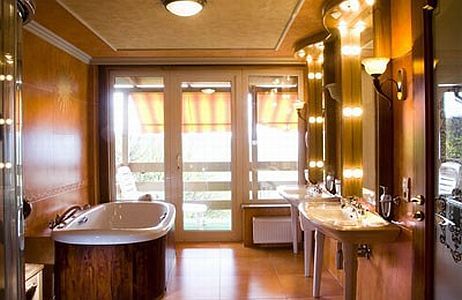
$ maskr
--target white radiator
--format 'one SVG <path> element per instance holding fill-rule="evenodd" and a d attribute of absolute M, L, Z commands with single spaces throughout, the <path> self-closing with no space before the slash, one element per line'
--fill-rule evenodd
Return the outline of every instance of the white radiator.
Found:
<path fill-rule="evenodd" d="M 286 243 L 292 243 L 291 228 L 291 221 L 290 217 L 253 217 L 253 242 L 256 244 Z"/>

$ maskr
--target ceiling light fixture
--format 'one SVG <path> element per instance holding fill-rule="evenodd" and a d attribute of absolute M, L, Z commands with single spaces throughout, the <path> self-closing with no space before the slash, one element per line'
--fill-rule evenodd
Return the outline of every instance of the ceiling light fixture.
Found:
<path fill-rule="evenodd" d="M 215 89 L 211 88 L 203 88 L 205 89 L 201 89 L 201 92 L 204 94 L 211 95 L 215 93 L 216 91 Z"/>
<path fill-rule="evenodd" d="M 186 17 L 196 15 L 202 10 L 206 3 L 206 0 L 162 0 L 163 4 L 169 12 L 178 16 Z"/>

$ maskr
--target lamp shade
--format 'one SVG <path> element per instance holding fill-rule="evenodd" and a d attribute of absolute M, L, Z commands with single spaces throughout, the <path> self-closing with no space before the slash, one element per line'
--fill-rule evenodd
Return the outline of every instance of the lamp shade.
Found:
<path fill-rule="evenodd" d="M 167 10 L 173 14 L 180 16 L 186 17 L 195 15 L 200 12 L 203 8 L 206 2 L 206 0 L 163 0 L 163 3 Z"/>
<path fill-rule="evenodd" d="M 388 63 L 390 59 L 385 57 L 376 57 L 372 58 L 367 58 L 362 60 L 362 64 L 363 64 L 367 73 L 372 76 L 375 75 L 380 75 L 384 73 L 387 67 Z"/>

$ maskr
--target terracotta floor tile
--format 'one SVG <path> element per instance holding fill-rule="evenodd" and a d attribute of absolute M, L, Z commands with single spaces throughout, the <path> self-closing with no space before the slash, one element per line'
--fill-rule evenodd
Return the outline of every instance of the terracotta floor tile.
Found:
<path fill-rule="evenodd" d="M 163 300 L 230 300 L 251 299 L 255 300 L 262 299 L 268 300 L 275 299 L 312 299 L 312 278 L 304 278 L 303 273 L 303 253 L 293 254 L 290 248 L 246 248 L 240 243 L 178 243 L 177 248 L 177 259 L 173 275 Z M 322 279 L 321 292 L 321 300 L 342 300 L 342 290 L 338 283 L 329 273 L 325 272 Z"/>
<path fill-rule="evenodd" d="M 312 297 L 312 278 L 308 278 L 301 275 L 278 275 L 279 280 L 281 285 L 285 292 L 287 297 L 294 297 L 292 298 L 301 297 Z"/>
<path fill-rule="evenodd" d="M 192 276 L 190 277 L 199 276 L 214 276 L 219 277 L 220 273 L 220 260 L 217 258 L 188 258 L 177 257 L 175 268 L 173 274 L 177 276 Z"/>
<path fill-rule="evenodd" d="M 236 257 L 264 257 L 268 256 L 268 250 L 259 248 L 256 248 L 244 247 L 242 243 L 222 243 L 221 245 L 220 243 L 221 258 Z"/>
<path fill-rule="evenodd" d="M 295 256 L 288 256 L 286 257 L 279 256 L 275 257 L 270 257 L 270 261 L 275 269 L 276 273 L 279 274 L 296 274 L 303 275 L 304 273 L 304 262 L 303 257 Z"/>
<path fill-rule="evenodd" d="M 221 249 L 217 248 L 186 248 L 179 251 L 177 251 L 177 257 L 186 258 L 207 258 L 205 259 L 212 258 L 219 258 L 221 253 Z"/>
<path fill-rule="evenodd" d="M 268 258 L 264 257 L 248 257 L 232 258 L 228 258 L 220 259 L 220 275 L 223 276 L 253 275 L 256 274 L 269 275 L 276 276 L 275 270 L 272 264 Z"/>
<path fill-rule="evenodd" d="M 277 277 L 270 275 L 252 275 L 248 276 L 222 276 L 220 279 L 220 299 L 249 299 L 268 298 L 285 299 L 285 293 Z"/>
<path fill-rule="evenodd" d="M 218 276 L 174 276 L 168 286 L 166 294 L 163 299 L 195 299 L 199 300 L 212 299 L 219 299 L 219 291 L 220 293 L 219 284 L 220 284 Z"/>

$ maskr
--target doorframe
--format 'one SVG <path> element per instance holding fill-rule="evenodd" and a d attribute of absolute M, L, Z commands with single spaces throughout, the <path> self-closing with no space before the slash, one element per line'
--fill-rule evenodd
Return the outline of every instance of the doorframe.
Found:
<path fill-rule="evenodd" d="M 437 173 L 435 169 L 436 165 L 435 136 L 435 125 L 436 123 L 434 109 L 436 107 L 434 91 L 434 54 L 433 31 L 433 12 L 437 5 L 437 0 L 426 0 L 422 8 L 423 18 L 423 33 L 424 51 L 423 55 L 424 63 L 425 101 L 425 174 L 425 197 L 426 201 L 425 206 L 424 253 L 424 287 L 424 295 L 425 299 L 430 300 L 434 298 L 434 282 L 435 242 L 434 229 L 435 219 L 434 215 L 435 183 Z"/>
<path fill-rule="evenodd" d="M 233 127 L 237 134 L 233 134 L 233 148 L 235 152 L 239 151 L 244 157 L 248 157 L 247 119 L 234 120 L 238 115 L 247 116 L 247 92 L 248 76 L 258 75 L 274 76 L 297 75 L 299 79 L 299 95 L 300 99 L 306 99 L 306 71 L 303 66 L 273 65 L 247 66 L 177 66 L 173 67 L 161 66 L 132 66 L 119 65 L 115 66 L 98 66 L 98 73 L 99 89 L 98 93 L 100 101 L 97 106 L 98 127 L 99 135 L 97 139 L 98 144 L 99 190 L 95 204 L 109 202 L 115 200 L 115 183 L 111 182 L 114 177 L 113 151 L 114 143 L 111 112 L 112 108 L 111 101 L 112 83 L 111 79 L 118 75 L 157 76 L 164 78 L 164 91 L 166 100 L 180 97 L 168 93 L 175 93 L 172 87 L 174 81 L 183 78 L 188 81 L 196 79 L 205 81 L 208 77 L 211 81 L 221 80 L 218 74 L 222 76 L 234 76 L 234 92 L 232 121 L 234 122 Z M 241 241 L 243 232 L 242 210 L 241 205 L 246 203 L 259 204 L 269 203 L 264 201 L 249 202 L 249 182 L 247 176 L 236 176 L 247 172 L 249 168 L 249 162 L 244 158 L 235 163 L 234 169 L 233 187 L 236 186 L 233 205 L 234 213 L 233 224 L 237 225 L 234 233 L 224 238 L 223 231 L 209 232 L 205 237 L 202 230 L 199 234 L 182 234 L 177 227 L 176 240 L 219 241 Z M 165 192 L 167 201 L 177 204 L 178 200 L 174 198 L 178 188 L 175 184 L 174 171 L 177 169 L 174 150 L 178 149 L 178 141 L 165 140 Z M 304 182 L 303 172 L 305 161 L 304 137 L 307 125 L 299 119 L 300 148 L 299 155 L 299 181 Z M 178 112 L 178 106 L 167 103 L 164 107 L 164 123 L 166 135 L 177 126 L 182 126 L 179 122 L 174 126 L 174 120 L 170 118 L 172 111 Z M 202 74 L 198 76 L 185 77 L 180 74 Z M 272 201 L 269 204 L 277 204 L 282 202 Z"/>
<path fill-rule="evenodd" d="M 242 89 L 240 79 L 240 70 L 234 69 L 208 70 L 200 68 L 201 69 L 175 70 L 171 71 L 171 83 L 172 101 L 167 101 L 167 110 L 171 112 L 171 116 L 169 134 L 172 138 L 170 152 L 171 158 L 170 173 L 172 176 L 171 182 L 172 202 L 177 206 L 176 231 L 176 240 L 181 241 L 237 241 L 241 240 L 242 227 L 240 206 L 243 196 L 242 185 L 240 185 L 238 180 L 240 172 L 242 160 L 237 160 L 237 152 L 241 151 L 242 145 L 238 141 L 240 136 L 242 136 L 242 126 L 238 126 L 237 118 L 241 100 L 239 93 Z M 216 81 L 231 82 L 231 130 L 232 134 L 231 145 L 231 194 L 232 226 L 230 231 L 206 231 L 198 230 L 186 231 L 182 229 L 183 215 L 182 207 L 183 199 L 183 191 L 182 168 L 178 169 L 175 156 L 182 154 L 181 125 L 182 109 L 181 96 L 182 94 L 181 83 L 185 81 L 195 82 L 193 81 L 211 82 Z M 184 164 L 181 156 L 180 165 Z M 175 111 L 179 113 L 174 114 Z"/>

